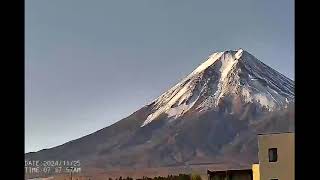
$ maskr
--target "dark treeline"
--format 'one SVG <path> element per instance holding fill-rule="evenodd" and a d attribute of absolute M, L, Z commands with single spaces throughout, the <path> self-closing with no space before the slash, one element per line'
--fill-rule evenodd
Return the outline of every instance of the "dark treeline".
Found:
<path fill-rule="evenodd" d="M 144 176 L 141 178 L 140 178 L 134 179 L 136 180 L 201 180 L 201 179 L 200 175 L 195 174 L 189 175 L 191 174 L 180 174 L 178 175 L 169 175 L 165 177 L 161 176 L 154 177 L 152 178 Z M 110 178 L 107 180 L 134 180 L 132 177 L 130 177 L 122 178 L 121 176 L 119 178 L 115 178 L 115 179 Z"/>

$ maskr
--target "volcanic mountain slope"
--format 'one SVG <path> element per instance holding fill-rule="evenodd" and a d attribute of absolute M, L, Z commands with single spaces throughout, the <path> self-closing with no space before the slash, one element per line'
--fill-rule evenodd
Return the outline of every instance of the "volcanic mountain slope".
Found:
<path fill-rule="evenodd" d="M 174 166 L 207 162 L 217 162 L 239 164 L 249 164 L 257 160 L 257 133 L 270 132 L 294 131 L 294 82 L 261 62 L 248 52 L 242 49 L 214 53 L 202 64 L 180 82 L 149 104 L 127 117 L 110 126 L 89 135 L 53 148 L 25 154 L 25 159 L 30 160 L 81 160 L 82 166 L 90 168 L 120 168 L 131 167 L 139 168 L 167 166 Z"/>

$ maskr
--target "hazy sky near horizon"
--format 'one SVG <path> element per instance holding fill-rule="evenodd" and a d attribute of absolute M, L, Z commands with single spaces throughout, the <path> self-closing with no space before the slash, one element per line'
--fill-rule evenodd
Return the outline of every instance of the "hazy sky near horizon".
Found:
<path fill-rule="evenodd" d="M 294 0 L 201 0 L 197 1 L 191 0 L 133 0 L 27 0 L 25 4 L 25 152 L 36 151 L 45 148 L 49 148 L 86 135 L 110 125 L 134 112 L 154 99 L 175 84 L 199 65 L 211 54 L 216 51 L 243 48 L 268 65 L 290 78 L 294 80 Z"/>

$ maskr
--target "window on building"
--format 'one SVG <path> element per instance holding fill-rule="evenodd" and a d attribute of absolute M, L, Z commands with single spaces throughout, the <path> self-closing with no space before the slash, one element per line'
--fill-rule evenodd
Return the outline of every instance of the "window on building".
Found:
<path fill-rule="evenodd" d="M 277 148 L 270 148 L 269 151 L 269 162 L 276 162 L 278 157 L 277 156 Z M 275 180 L 277 179 L 273 179 L 271 180 Z"/>

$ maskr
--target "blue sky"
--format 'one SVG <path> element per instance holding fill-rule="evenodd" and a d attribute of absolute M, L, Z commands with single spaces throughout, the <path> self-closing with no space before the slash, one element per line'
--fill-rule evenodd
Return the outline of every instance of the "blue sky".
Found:
<path fill-rule="evenodd" d="M 290 78 L 294 80 L 294 0 L 270 0 L 266 1 L 258 0 L 214 0 L 179 0 L 175 1 L 167 0 L 138 0 L 132 1 L 126 0 L 27 0 L 25 4 L 25 60 L 26 64 L 25 85 L 25 152 L 36 151 L 45 148 L 49 148 L 83 136 L 110 125 L 132 113 L 148 103 L 188 74 L 200 64 L 211 54 L 216 51 L 243 48 L 268 65 Z"/>

